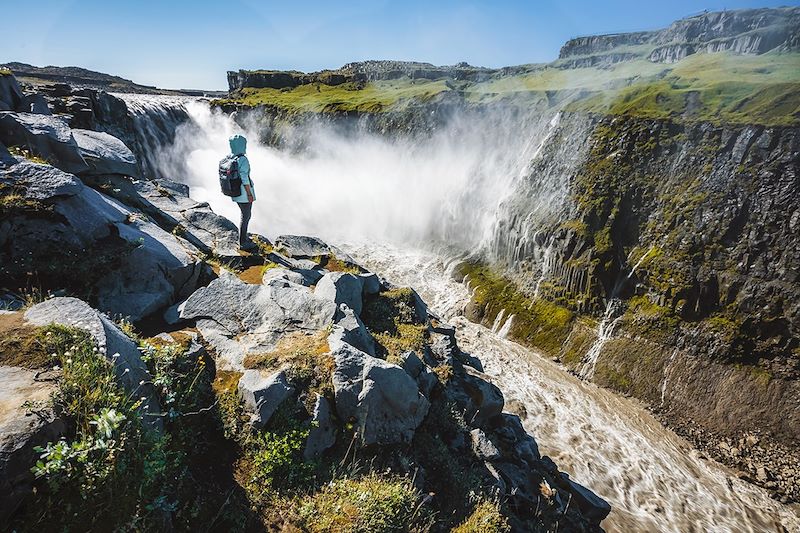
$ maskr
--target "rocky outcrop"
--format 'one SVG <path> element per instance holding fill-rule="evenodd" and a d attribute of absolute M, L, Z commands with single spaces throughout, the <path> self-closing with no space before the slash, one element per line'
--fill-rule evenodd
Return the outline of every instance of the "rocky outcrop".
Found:
<path fill-rule="evenodd" d="M 86 171 L 90 168 L 84 159 L 68 125 L 63 120 L 52 116 L 28 113 L 1 112 L 0 117 L 0 141 L 7 146 L 23 146 L 29 150 L 35 155 L 47 161 L 60 169 L 74 174 Z"/>
<path fill-rule="evenodd" d="M 131 151 L 122 141 L 107 133 L 89 130 L 73 129 L 72 132 L 81 154 L 90 168 L 85 173 L 98 174 L 119 174 L 127 176 L 138 177 L 139 171 L 135 156 Z"/>
<path fill-rule="evenodd" d="M 75 327 L 87 331 L 97 344 L 99 353 L 113 365 L 117 378 L 124 388 L 131 395 L 135 394 L 144 399 L 140 409 L 144 423 L 157 430 L 161 430 L 163 426 L 160 403 L 155 391 L 149 371 L 143 361 L 137 345 L 126 336 L 114 323 L 84 302 L 78 299 L 69 297 L 57 297 L 33 306 L 25 312 L 25 320 L 34 325 L 41 326 L 57 324 Z"/>

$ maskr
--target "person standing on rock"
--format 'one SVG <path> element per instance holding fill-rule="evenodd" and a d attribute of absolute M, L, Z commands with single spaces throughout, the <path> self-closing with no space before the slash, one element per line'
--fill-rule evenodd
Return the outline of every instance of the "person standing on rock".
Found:
<path fill-rule="evenodd" d="M 235 168 L 237 169 L 241 184 L 237 195 L 231 195 L 233 201 L 237 203 L 241 211 L 240 230 L 239 235 L 240 249 L 247 251 L 253 250 L 257 248 L 256 244 L 251 240 L 248 234 L 248 227 L 252 212 L 252 205 L 256 198 L 253 184 L 250 177 L 250 167 L 248 158 L 245 154 L 247 141 L 244 136 L 236 134 L 229 138 L 231 153 L 226 159 L 235 162 Z"/>

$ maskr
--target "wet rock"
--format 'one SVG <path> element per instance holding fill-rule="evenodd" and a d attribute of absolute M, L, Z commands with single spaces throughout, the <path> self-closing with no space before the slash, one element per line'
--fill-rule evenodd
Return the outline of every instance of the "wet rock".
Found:
<path fill-rule="evenodd" d="M 362 310 L 363 302 L 362 298 L 363 282 L 358 276 L 349 273 L 335 272 L 331 272 L 324 275 L 317 284 L 314 290 L 314 294 L 319 298 L 331 301 L 337 305 L 346 304 L 355 314 L 360 315 Z"/>
<path fill-rule="evenodd" d="M 381 444 L 408 443 L 413 438 L 414 432 L 428 412 L 429 402 L 419 391 L 415 382 L 402 368 L 362 352 L 344 343 L 339 349 L 334 351 L 335 367 L 333 378 L 336 408 L 341 420 L 355 422 L 362 445 Z"/>
<path fill-rule="evenodd" d="M 594 524 L 598 524 L 607 517 L 611 510 L 611 505 L 606 501 L 587 488 L 571 480 L 567 473 L 561 473 L 560 478 L 567 483 L 566 488 L 572 496 L 572 500 L 578 507 L 584 517 Z"/>
<path fill-rule="evenodd" d="M 271 372 L 260 369 L 245 370 L 238 383 L 238 393 L 244 404 L 246 410 L 252 413 L 251 421 L 254 427 L 260 428 L 267 424 L 271 417 L 281 404 L 294 394 L 294 388 L 290 385 L 285 371 Z"/>
<path fill-rule="evenodd" d="M 80 173 L 89 169 L 67 124 L 58 117 L 29 113 L 0 112 L 0 141 L 7 146 L 23 146 L 30 150 L 33 154 L 46 160 L 61 170 L 72 173 Z"/>
<path fill-rule="evenodd" d="M 34 448 L 58 439 L 66 429 L 64 424 L 54 413 L 51 407 L 50 397 L 56 390 L 55 382 L 45 382 L 36 380 L 37 372 L 22 368 L 0 366 L 0 522 L 7 523 L 9 518 L 33 488 L 34 477 L 30 470 L 39 455 Z"/>
<path fill-rule="evenodd" d="M 79 328 L 88 332 L 97 344 L 100 352 L 114 367 L 115 373 L 121 384 L 130 394 L 145 398 L 140 409 L 145 423 L 159 430 L 164 426 L 159 415 L 161 407 L 149 373 L 136 344 L 131 340 L 111 321 L 83 301 L 70 297 L 56 297 L 35 305 L 25 312 L 25 320 L 34 325 L 44 326 L 52 323 Z"/>
<path fill-rule="evenodd" d="M 335 352 L 344 342 L 372 356 L 375 356 L 375 341 L 360 318 L 345 304 L 340 304 L 337 314 L 334 325 L 328 339 L 329 345 Z"/>
<path fill-rule="evenodd" d="M 485 427 L 491 419 L 501 414 L 504 403 L 503 395 L 499 389 L 484 378 L 482 374 L 468 367 L 464 367 L 464 374 L 454 376 L 446 390 L 446 394 L 450 400 L 455 402 L 464 412 L 465 418 L 472 427 Z"/>
<path fill-rule="evenodd" d="M 307 460 L 319 457 L 326 450 L 335 444 L 336 436 L 336 426 L 333 420 L 331 407 L 327 399 L 317 394 L 316 401 L 312 417 L 311 427 L 304 451 L 304 456 Z"/>
<path fill-rule="evenodd" d="M 85 173 L 100 174 L 120 174 L 135 177 L 139 177 L 139 170 L 135 156 L 129 148 L 119 139 L 107 133 L 73 128 L 72 133 L 83 157 L 90 168 Z"/>

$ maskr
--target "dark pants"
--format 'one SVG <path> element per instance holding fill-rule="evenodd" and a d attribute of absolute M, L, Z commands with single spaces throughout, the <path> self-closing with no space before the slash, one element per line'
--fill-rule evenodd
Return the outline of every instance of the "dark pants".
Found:
<path fill-rule="evenodd" d="M 243 245 L 251 241 L 248 237 L 248 225 L 251 218 L 252 210 L 252 203 L 249 202 L 245 203 L 241 202 L 237 202 L 239 207 L 241 211 L 240 232 L 240 238 L 239 236 L 240 245 Z"/>

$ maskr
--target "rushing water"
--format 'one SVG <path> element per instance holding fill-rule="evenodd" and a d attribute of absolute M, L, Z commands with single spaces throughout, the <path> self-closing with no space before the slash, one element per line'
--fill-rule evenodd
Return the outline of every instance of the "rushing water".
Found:
<path fill-rule="evenodd" d="M 361 245 L 348 248 L 354 256 L 395 283 L 413 286 L 435 311 L 457 327 L 459 345 L 464 350 L 480 358 L 488 375 L 503 392 L 507 403 L 515 399 L 523 404 L 528 416 L 523 416 L 525 427 L 537 440 L 541 451 L 549 456 L 575 480 L 589 487 L 611 503 L 612 512 L 602 525 L 609 531 L 743 532 L 800 531 L 800 509 L 773 501 L 764 490 L 740 480 L 729 470 L 695 450 L 685 441 L 661 425 L 641 404 L 576 378 L 548 359 L 464 318 L 461 313 L 468 299 L 467 287 L 452 280 L 449 264 L 435 253 L 400 250 L 388 246 Z"/>
<path fill-rule="evenodd" d="M 556 118 L 514 131 L 469 128 L 446 131 L 421 146 L 366 136 L 343 140 L 324 128 L 309 138 L 310 152 L 295 154 L 253 144 L 248 151 L 256 174 L 259 199 L 251 228 L 271 237 L 288 232 L 363 239 L 368 242 L 393 242 L 393 246 L 350 246 L 352 255 L 398 284 L 413 286 L 435 311 L 457 327 L 460 347 L 481 359 L 488 374 L 504 393 L 507 403 L 517 400 L 526 429 L 535 436 L 542 450 L 576 481 L 587 486 L 612 503 L 612 512 L 603 524 L 609 531 L 636 531 L 725 532 L 800 531 L 800 509 L 771 501 L 766 491 L 742 481 L 724 467 L 702 455 L 682 439 L 663 427 L 641 404 L 581 380 L 539 355 L 504 338 L 515 318 L 504 313 L 491 330 L 466 320 L 461 314 L 469 296 L 465 286 L 452 280 L 444 253 L 413 251 L 409 243 L 429 240 L 433 235 L 450 242 L 453 234 L 473 235 L 467 242 L 478 246 L 492 230 L 498 207 L 518 177 L 524 176 L 559 122 Z M 125 97 L 135 121 L 138 142 L 155 174 L 190 184 L 193 198 L 208 201 L 219 214 L 235 217 L 235 206 L 216 192 L 216 163 L 227 150 L 226 137 L 242 130 L 228 117 L 212 111 L 201 101 Z M 541 171 L 532 206 L 543 209 L 557 200 L 562 187 L 555 172 Z M 546 241 L 533 234 L 531 248 L 545 278 L 552 262 Z M 600 339 L 612 335 L 617 314 L 612 304 L 602 325 Z M 452 227 L 453 233 L 438 234 L 435 227 Z M 455 135 L 461 142 L 452 144 L 453 131 L 470 135 Z M 589 353 L 587 372 L 594 366 Z"/>

